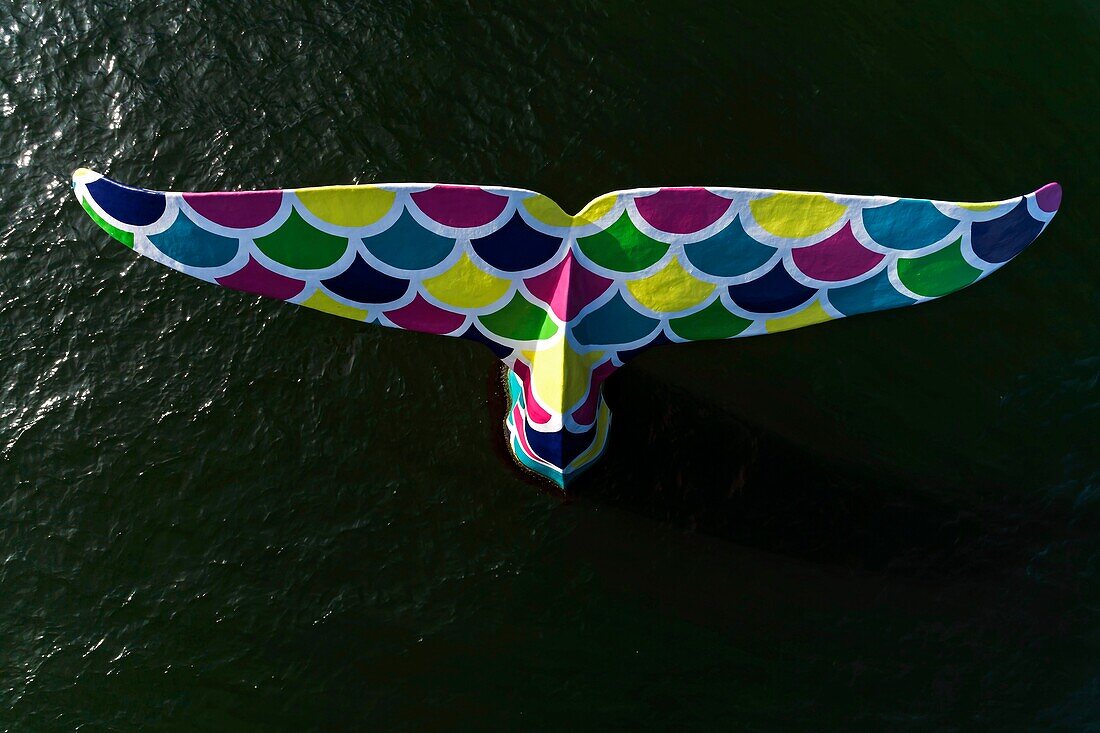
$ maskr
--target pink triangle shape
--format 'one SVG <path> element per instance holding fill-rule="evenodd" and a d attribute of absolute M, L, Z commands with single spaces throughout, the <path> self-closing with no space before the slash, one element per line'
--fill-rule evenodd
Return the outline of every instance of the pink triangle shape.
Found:
<path fill-rule="evenodd" d="M 567 252 L 566 257 L 551 270 L 524 281 L 530 293 L 548 305 L 556 316 L 563 322 L 568 322 L 574 318 L 577 313 L 601 295 L 612 285 L 613 281 L 593 273 L 575 261 L 571 252 Z"/>

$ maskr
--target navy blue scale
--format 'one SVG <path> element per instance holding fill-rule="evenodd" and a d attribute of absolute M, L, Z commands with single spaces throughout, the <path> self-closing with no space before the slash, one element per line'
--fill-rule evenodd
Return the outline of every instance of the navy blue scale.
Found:
<path fill-rule="evenodd" d="M 402 297 L 408 290 L 410 281 L 385 274 L 374 268 L 357 254 L 356 258 L 346 270 L 338 275 L 322 281 L 324 286 L 330 291 L 346 299 L 365 304 L 383 304 L 392 302 Z"/>
<path fill-rule="evenodd" d="M 529 427 L 525 421 L 524 426 L 525 436 L 530 447 L 539 457 L 555 466 L 565 468 L 591 445 L 597 434 L 597 430 L 589 430 L 583 433 L 574 433 L 566 429 L 555 432 L 543 432 Z"/>
<path fill-rule="evenodd" d="M 732 300 L 743 309 L 755 313 L 777 313 L 789 310 L 809 300 L 818 290 L 797 282 L 790 276 L 781 260 L 766 274 L 752 281 L 743 284 L 730 286 L 728 290 Z"/>
<path fill-rule="evenodd" d="M 971 243 L 974 253 L 987 262 L 996 264 L 1006 262 L 1016 256 L 1032 242 L 1043 229 L 1043 223 L 1033 218 L 1028 211 L 1026 199 L 1022 199 L 1013 210 L 994 220 L 983 222 L 973 222 L 971 230 Z"/>
<path fill-rule="evenodd" d="M 534 268 L 548 261 L 559 249 L 562 242 L 561 238 L 539 232 L 532 228 L 517 214 L 512 217 L 507 224 L 491 234 L 471 241 L 474 250 L 480 258 L 488 264 L 502 271 L 517 272 Z"/>
<path fill-rule="evenodd" d="M 124 186 L 103 177 L 85 185 L 88 191 L 99 207 L 117 221 L 134 226 L 147 226 L 157 221 L 166 209 L 166 198 L 162 193 Z"/>
<path fill-rule="evenodd" d="M 513 349 L 495 341 L 486 336 L 478 330 L 476 326 L 471 324 L 468 329 L 458 337 L 483 344 L 489 348 L 497 357 L 502 359 L 508 356 L 512 353 Z"/>

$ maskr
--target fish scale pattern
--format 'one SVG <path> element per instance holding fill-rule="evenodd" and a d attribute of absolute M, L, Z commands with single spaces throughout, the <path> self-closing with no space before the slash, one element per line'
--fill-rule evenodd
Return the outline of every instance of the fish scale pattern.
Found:
<path fill-rule="evenodd" d="M 108 233 L 138 253 L 206 282 L 293 303 L 362 322 L 475 340 L 485 345 L 507 365 L 511 404 L 506 423 L 514 455 L 523 465 L 564 486 L 604 451 L 611 417 L 600 388 L 606 378 L 641 350 L 656 345 L 774 333 L 855 314 L 909 305 L 937 298 L 980 280 L 1018 254 L 1040 234 L 1060 207 L 1061 187 L 1052 183 L 1026 196 L 980 204 L 747 189 L 688 187 L 620 191 L 600 197 L 572 216 L 547 197 L 523 189 L 450 185 L 396 184 L 246 192 L 174 193 L 131 188 L 83 168 L 74 174 L 73 185 L 82 207 Z"/>

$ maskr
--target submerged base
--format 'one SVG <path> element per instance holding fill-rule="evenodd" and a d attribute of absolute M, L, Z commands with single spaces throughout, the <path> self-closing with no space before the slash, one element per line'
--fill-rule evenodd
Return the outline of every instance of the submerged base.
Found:
<path fill-rule="evenodd" d="M 506 376 L 511 406 L 506 420 L 510 448 L 514 456 L 521 465 L 550 480 L 565 490 L 573 479 L 595 462 L 605 450 L 611 415 L 601 392 L 598 397 L 598 405 L 593 424 L 569 428 L 563 424 L 557 429 L 535 423 L 528 416 L 524 385 L 517 373 L 509 369 Z"/>

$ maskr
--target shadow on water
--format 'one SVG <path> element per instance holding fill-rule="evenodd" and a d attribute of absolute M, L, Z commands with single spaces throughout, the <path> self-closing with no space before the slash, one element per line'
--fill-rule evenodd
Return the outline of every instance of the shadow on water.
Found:
<path fill-rule="evenodd" d="M 815 454 L 768 431 L 742 422 L 736 415 L 638 371 L 628 369 L 613 376 L 606 385 L 606 397 L 613 410 L 613 426 L 605 456 L 571 486 L 569 501 L 609 507 L 743 546 L 846 567 L 904 575 L 948 577 L 977 574 L 1023 560 L 1052 521 L 1036 509 L 1008 499 L 974 505 L 944 503 L 913 479 L 873 472 L 841 457 L 834 460 Z M 495 419 L 489 419 L 491 444 L 499 460 L 511 465 L 517 477 L 533 489 L 558 497 L 557 487 L 517 466 L 508 449 L 506 433 Z M 488 407 L 493 417 L 506 413 L 507 399 L 496 368 L 487 381 Z"/>

